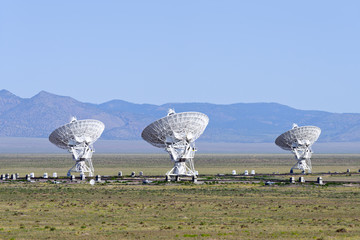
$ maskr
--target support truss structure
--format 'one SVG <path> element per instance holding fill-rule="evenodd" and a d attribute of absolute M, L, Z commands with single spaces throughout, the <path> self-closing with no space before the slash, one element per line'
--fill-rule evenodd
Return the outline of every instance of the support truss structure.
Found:
<path fill-rule="evenodd" d="M 75 161 L 76 161 L 75 165 L 68 171 L 67 175 L 70 176 L 72 172 L 83 174 L 87 173 L 89 177 L 90 176 L 94 176 L 94 170 L 92 162 L 92 155 L 95 151 L 92 145 L 88 144 L 84 142 L 79 145 L 70 147 L 69 152 L 72 153 L 73 159 Z"/>
<path fill-rule="evenodd" d="M 312 173 L 312 168 L 311 161 L 312 151 L 310 147 L 311 146 L 303 145 L 305 146 L 300 146 L 294 147 L 292 151 L 294 154 L 297 161 L 293 167 L 291 168 L 290 172 L 293 172 L 294 169 L 298 169 L 302 171 L 302 173 L 307 173 L 305 172 Z"/>
<path fill-rule="evenodd" d="M 172 169 L 166 173 L 166 175 L 168 179 L 174 176 L 191 176 L 194 178 L 198 177 L 197 176 L 197 172 L 194 167 L 194 164 L 193 159 L 196 151 L 195 144 L 184 141 L 185 142 L 172 143 L 167 146 L 165 150 L 169 153 L 171 159 L 174 163 L 174 165 Z"/>

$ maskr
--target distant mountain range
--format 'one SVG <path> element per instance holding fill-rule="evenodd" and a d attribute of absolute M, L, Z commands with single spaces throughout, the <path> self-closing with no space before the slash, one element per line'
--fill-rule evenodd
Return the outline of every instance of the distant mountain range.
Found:
<path fill-rule="evenodd" d="M 320 127 L 322 131 L 319 141 L 326 142 L 353 142 L 360 141 L 360 114 L 354 113 L 339 114 L 320 111 L 314 111 L 300 110 L 276 103 L 242 103 L 223 105 L 204 103 L 169 103 L 161 105 L 143 104 L 136 104 L 120 100 L 114 100 L 100 104 L 83 103 L 70 97 L 60 96 L 43 91 L 31 98 L 21 98 L 6 90 L 0 90 L 0 137 L 47 137 L 56 128 L 70 121 L 71 117 L 75 116 L 79 119 L 98 119 L 105 123 L 106 127 L 101 139 L 136 140 L 140 140 L 142 130 L 149 124 L 159 118 L 166 116 L 168 108 L 174 108 L 176 112 L 191 111 L 198 111 L 207 114 L 210 119 L 209 125 L 198 141 L 217 142 L 242 142 L 246 143 L 273 142 L 277 136 L 291 128 L 293 122 L 300 126 L 307 125 L 314 125 Z"/>

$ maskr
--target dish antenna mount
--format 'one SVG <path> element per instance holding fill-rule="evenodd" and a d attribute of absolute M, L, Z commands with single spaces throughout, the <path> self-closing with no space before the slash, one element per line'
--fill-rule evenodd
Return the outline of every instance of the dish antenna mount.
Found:
<path fill-rule="evenodd" d="M 49 141 L 58 147 L 63 149 L 67 149 L 72 154 L 74 162 L 76 161 L 75 165 L 68 171 L 67 175 L 71 177 L 71 172 L 77 172 L 83 174 L 88 173 L 89 176 L 93 176 L 94 170 L 91 158 L 94 151 L 93 143 L 100 137 L 105 128 L 104 124 L 100 121 L 91 119 L 83 120 L 77 120 L 74 116 L 71 120 L 71 122 L 56 129 L 51 133 L 49 137 Z"/>
<path fill-rule="evenodd" d="M 304 126 L 300 127 L 296 124 L 293 124 L 293 128 L 290 130 L 282 134 L 275 140 L 275 144 L 281 148 L 285 150 L 291 151 L 294 153 L 297 163 L 291 168 L 290 172 L 292 173 L 294 169 L 298 169 L 302 171 L 302 174 L 306 172 L 311 173 L 312 171 L 311 159 L 312 153 L 311 147 L 314 143 L 319 137 L 321 132 L 321 128 L 314 126 Z"/>
<path fill-rule="evenodd" d="M 179 178 L 179 176 L 192 176 L 195 180 L 197 177 L 197 171 L 195 171 L 193 159 L 196 151 L 195 141 L 204 131 L 209 121 L 208 116 L 202 113 L 196 112 L 189 112 L 175 113 L 174 109 L 169 109 L 167 116 L 156 121 L 147 126 L 143 131 L 141 135 L 144 140 L 156 147 L 165 149 L 165 151 L 169 153 L 171 160 L 175 163 L 172 169 L 166 173 L 167 179 L 172 177 Z"/>

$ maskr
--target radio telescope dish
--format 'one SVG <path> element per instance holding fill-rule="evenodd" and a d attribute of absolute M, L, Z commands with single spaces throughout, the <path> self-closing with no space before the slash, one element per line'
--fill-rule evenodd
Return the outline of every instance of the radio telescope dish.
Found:
<path fill-rule="evenodd" d="M 193 158 L 196 150 L 195 145 L 195 141 L 204 131 L 209 121 L 208 116 L 202 113 L 196 112 L 189 112 L 177 113 L 172 109 L 170 109 L 167 116 L 156 121 L 146 127 L 143 131 L 141 135 L 143 139 L 152 145 L 159 148 L 164 148 L 169 154 L 174 163 L 174 167 L 166 173 L 167 178 L 183 176 L 193 176 L 194 180 L 197 176 L 197 173 L 194 168 Z"/>
<path fill-rule="evenodd" d="M 104 130 L 105 126 L 101 121 L 89 119 L 85 120 L 78 120 L 74 118 L 67 124 L 58 128 L 51 133 L 49 137 L 49 141 L 60 148 L 68 150 L 72 154 L 73 158 L 76 162 L 74 166 L 68 171 L 67 175 L 71 177 L 71 172 L 89 173 L 89 176 L 93 176 L 94 170 L 91 159 L 92 155 L 95 151 L 93 147 L 93 143 L 99 138 Z"/>
<path fill-rule="evenodd" d="M 291 168 L 290 172 L 293 172 L 293 169 L 300 169 L 304 174 L 307 170 L 310 174 L 312 171 L 311 159 L 312 153 L 311 147 L 319 137 L 321 133 L 321 128 L 314 126 L 305 126 L 299 127 L 295 124 L 293 124 L 293 128 L 290 130 L 282 134 L 275 140 L 275 144 L 281 148 L 285 150 L 291 151 L 294 153 L 297 163 Z"/>

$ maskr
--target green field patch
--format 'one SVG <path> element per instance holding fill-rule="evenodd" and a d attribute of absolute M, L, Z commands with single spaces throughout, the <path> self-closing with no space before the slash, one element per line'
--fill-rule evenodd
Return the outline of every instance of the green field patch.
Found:
<path fill-rule="evenodd" d="M 324 175 L 325 185 L 279 183 L 269 186 L 264 185 L 265 180 L 288 181 L 289 176 L 269 175 L 250 177 L 229 175 L 234 168 L 239 174 L 246 170 L 267 173 L 279 171 L 288 172 L 293 160 L 291 155 L 237 155 L 200 155 L 195 161 L 195 166 L 204 177 L 204 183 L 195 184 L 190 181 L 177 183 L 156 180 L 151 184 L 136 184 L 116 177 L 118 171 L 122 170 L 124 175 L 129 175 L 131 171 L 162 175 L 172 166 L 167 156 L 159 155 L 98 155 L 94 158 L 95 174 L 114 175 L 113 180 L 91 186 L 87 182 L 54 184 L 50 181 L 32 183 L 25 181 L 17 181 L 0 183 L 0 239 L 172 239 L 176 238 L 199 239 L 357 239 L 360 234 L 360 188 L 357 184 L 325 183 L 330 179 L 360 180 L 360 176 L 354 173 L 340 176 Z M 66 173 L 73 161 L 66 155 L 37 155 L 25 156 L 1 155 L 0 168 L 4 172 L 18 172 L 22 174 L 34 172 L 39 176 L 44 172 L 61 172 Z M 318 155 L 313 160 L 314 170 L 344 171 L 348 168 L 356 169 L 359 155 L 341 156 L 333 159 L 331 155 Z M 305 175 L 305 179 L 316 180 L 315 174 Z M 218 173 L 228 174 L 224 177 L 218 177 Z M 231 181 L 222 183 L 222 179 Z"/>

